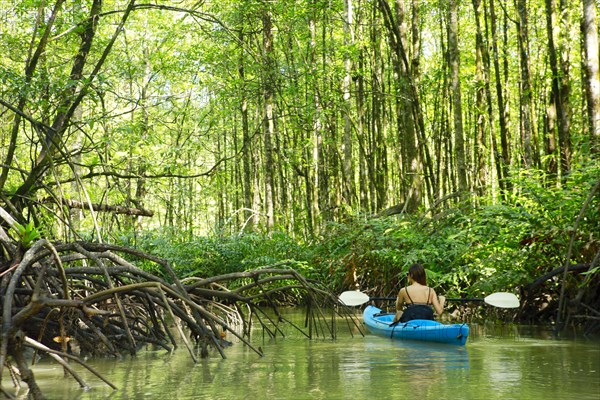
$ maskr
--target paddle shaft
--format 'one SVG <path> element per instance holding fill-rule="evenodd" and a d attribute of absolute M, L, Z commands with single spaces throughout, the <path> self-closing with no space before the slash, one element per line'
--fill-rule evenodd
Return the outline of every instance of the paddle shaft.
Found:
<path fill-rule="evenodd" d="M 446 301 L 467 302 L 483 302 L 486 300 L 482 298 L 446 298 Z M 395 301 L 397 297 L 370 297 L 370 300 Z"/>
<path fill-rule="evenodd" d="M 489 295 L 484 298 L 449 298 L 448 301 L 465 302 L 483 302 L 495 307 L 506 308 L 518 308 L 520 305 L 518 298 L 514 294 L 505 292 L 497 292 Z M 346 305 L 353 306 L 364 304 L 371 300 L 395 301 L 396 297 L 377 297 L 371 298 L 365 293 L 357 291 L 344 291 L 340 296 L 340 301 Z"/>

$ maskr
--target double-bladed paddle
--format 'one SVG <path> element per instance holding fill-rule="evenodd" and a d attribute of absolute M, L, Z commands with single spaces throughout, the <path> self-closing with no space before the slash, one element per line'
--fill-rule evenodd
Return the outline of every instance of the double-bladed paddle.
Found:
<path fill-rule="evenodd" d="M 516 295 L 506 292 L 497 292 L 489 295 L 484 298 L 447 298 L 446 301 L 469 302 L 484 302 L 492 306 L 502 308 L 518 308 L 520 305 L 519 301 Z M 371 300 L 383 300 L 392 301 L 396 299 L 396 297 L 370 297 L 365 293 L 358 291 L 346 291 L 341 293 L 339 297 L 340 302 L 347 306 L 356 306 L 364 304 Z"/>

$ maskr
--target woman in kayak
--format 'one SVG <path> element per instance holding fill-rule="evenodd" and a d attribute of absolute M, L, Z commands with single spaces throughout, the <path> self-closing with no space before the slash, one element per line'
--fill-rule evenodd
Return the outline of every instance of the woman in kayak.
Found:
<path fill-rule="evenodd" d="M 409 285 L 401 289 L 398 294 L 396 301 L 396 313 L 393 322 L 406 322 L 416 319 L 434 320 L 434 310 L 438 317 L 441 316 L 445 302 L 445 297 L 436 295 L 435 290 L 427 286 L 426 281 L 426 273 L 422 264 L 414 264 L 409 267 L 408 276 Z M 406 309 L 402 309 L 406 304 Z"/>

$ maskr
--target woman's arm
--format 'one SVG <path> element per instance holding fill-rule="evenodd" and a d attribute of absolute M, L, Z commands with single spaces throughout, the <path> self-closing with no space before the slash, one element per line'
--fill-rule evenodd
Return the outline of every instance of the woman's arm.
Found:
<path fill-rule="evenodd" d="M 443 308 L 445 304 L 446 299 L 445 296 L 439 296 L 439 300 L 435 292 L 432 288 L 431 292 L 430 296 L 431 296 L 430 300 L 435 310 L 438 318 L 439 317 L 441 316 L 443 312 Z"/>
<path fill-rule="evenodd" d="M 403 306 L 405 302 L 404 298 L 405 288 L 402 288 L 399 292 L 396 301 L 396 313 L 393 320 L 394 324 L 397 320 L 398 322 L 403 312 Z"/>

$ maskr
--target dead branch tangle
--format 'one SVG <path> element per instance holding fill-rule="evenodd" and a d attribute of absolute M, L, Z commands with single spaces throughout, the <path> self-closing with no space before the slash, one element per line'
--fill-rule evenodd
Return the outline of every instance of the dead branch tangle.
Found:
<path fill-rule="evenodd" d="M 0 268 L 0 290 L 2 302 L 0 362 L 0 378 L 9 370 L 18 370 L 19 379 L 27 384 L 32 398 L 44 398 L 29 366 L 31 350 L 53 357 L 82 386 L 87 386 L 66 360 L 71 359 L 94 371 L 82 361 L 82 357 L 97 357 L 133 355 L 150 345 L 170 351 L 183 344 L 194 362 L 214 351 L 225 359 L 225 348 L 235 341 L 247 345 L 260 356 L 263 351 L 251 344 L 252 325 L 255 320 L 271 338 L 283 334 L 279 324 L 288 323 L 310 338 L 319 336 L 336 338 L 335 317 L 340 316 L 349 324 L 359 327 L 352 314 L 337 304 L 337 298 L 317 282 L 309 281 L 293 269 L 293 262 L 284 262 L 259 269 L 206 278 L 196 277 L 180 280 L 167 261 L 151 254 L 118 245 L 81 242 L 54 244 L 46 240 L 35 241 L 27 250 L 15 242 L 8 242 L 8 234 L 0 227 L 3 251 Z M 278 299 L 290 294 L 307 304 L 306 327 L 297 327 L 278 310 Z M 115 386 L 98 375 L 110 386 Z M 4 386 L 1 392 L 9 394 Z"/>

